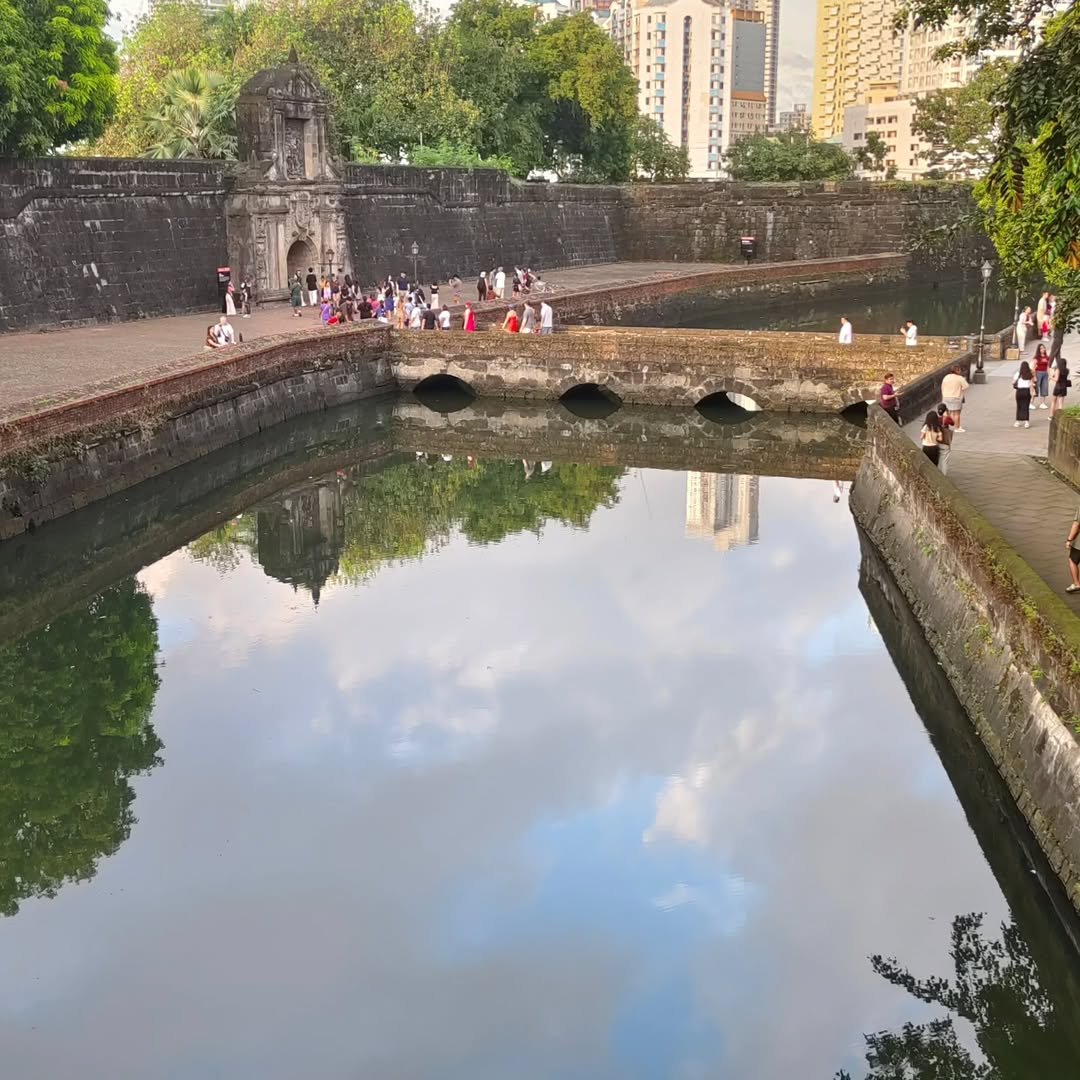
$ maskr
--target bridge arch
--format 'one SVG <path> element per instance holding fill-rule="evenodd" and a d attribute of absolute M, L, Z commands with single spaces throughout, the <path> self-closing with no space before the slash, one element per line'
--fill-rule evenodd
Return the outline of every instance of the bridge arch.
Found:
<path fill-rule="evenodd" d="M 763 393 L 756 387 L 739 379 L 729 378 L 707 380 L 691 391 L 689 404 L 696 408 L 728 405 L 740 408 L 748 412 L 768 410 L 773 404 L 768 395 Z"/>
<path fill-rule="evenodd" d="M 623 405 L 623 398 L 607 383 L 588 382 L 572 383 L 564 389 L 560 389 L 559 400 L 569 411 L 577 415 L 589 418 L 601 418 L 611 415 Z"/>
<path fill-rule="evenodd" d="M 434 411 L 444 413 L 453 412 L 468 406 L 478 396 L 473 387 L 463 380 L 448 373 L 438 373 L 421 380 L 413 389 L 414 396 L 423 404 Z"/>

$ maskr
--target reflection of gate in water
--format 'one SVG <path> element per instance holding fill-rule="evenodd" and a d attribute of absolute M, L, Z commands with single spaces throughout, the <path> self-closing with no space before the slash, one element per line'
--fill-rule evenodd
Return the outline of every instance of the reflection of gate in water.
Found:
<path fill-rule="evenodd" d="M 302 285 L 306 290 L 306 277 L 309 267 L 314 267 L 317 274 L 318 270 L 314 249 L 309 241 L 301 239 L 294 242 L 289 249 L 287 257 L 287 271 L 289 283 L 293 279 L 295 274 L 299 272 Z"/>

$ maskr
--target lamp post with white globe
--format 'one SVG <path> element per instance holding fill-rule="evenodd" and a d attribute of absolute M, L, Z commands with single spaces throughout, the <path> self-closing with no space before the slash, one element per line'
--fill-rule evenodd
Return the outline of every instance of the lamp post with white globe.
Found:
<path fill-rule="evenodd" d="M 981 318 L 979 345 L 977 364 L 977 371 L 982 374 L 984 367 L 985 326 L 987 295 L 988 286 L 993 272 L 993 266 L 989 260 L 985 260 L 981 268 L 983 284 Z"/>

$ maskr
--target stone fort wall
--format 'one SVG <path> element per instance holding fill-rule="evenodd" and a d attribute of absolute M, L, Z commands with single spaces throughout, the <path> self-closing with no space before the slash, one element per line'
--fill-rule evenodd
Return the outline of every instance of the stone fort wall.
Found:
<path fill-rule="evenodd" d="M 926 231 L 955 223 L 971 205 L 969 189 L 955 185 L 749 185 L 714 183 L 607 186 L 518 183 L 497 171 L 348 165 L 338 196 L 351 251 L 348 267 L 367 284 L 388 273 L 413 272 L 412 243 L 421 249 L 416 265 L 423 280 L 443 279 L 456 271 L 468 283 L 482 269 L 518 262 L 539 268 L 627 260 L 740 262 L 738 238 L 748 232 L 759 237 L 759 262 L 909 250 Z M 229 166 L 210 162 L 56 158 L 18 162 L 0 159 L 0 331 L 109 321 L 211 309 L 217 301 L 215 267 L 229 260 L 225 202 L 237 184 Z M 980 257 L 975 240 L 952 239 L 947 256 L 953 265 L 972 265 Z M 234 280 L 256 268 L 234 265 Z"/>
<path fill-rule="evenodd" d="M 345 178 L 345 201 L 353 266 L 364 282 L 403 272 L 412 275 L 411 245 L 415 241 L 420 249 L 416 270 L 423 281 L 442 280 L 457 272 L 469 286 L 480 271 L 514 264 L 545 268 L 616 261 L 623 189 L 616 186 L 518 183 L 496 170 L 430 169 L 349 165 Z"/>
<path fill-rule="evenodd" d="M 110 321 L 207 309 L 217 303 L 216 267 L 225 261 L 226 245 L 224 225 L 225 167 L 212 162 L 58 158 L 17 161 L 0 159 L 0 331 Z"/>

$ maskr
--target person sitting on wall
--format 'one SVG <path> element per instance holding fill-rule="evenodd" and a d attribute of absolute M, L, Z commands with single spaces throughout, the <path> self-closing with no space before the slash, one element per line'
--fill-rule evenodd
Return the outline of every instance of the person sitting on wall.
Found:
<path fill-rule="evenodd" d="M 218 325 L 214 327 L 214 335 L 219 345 L 222 346 L 234 344 L 236 340 L 235 332 L 226 315 L 222 315 L 219 319 Z"/>
<path fill-rule="evenodd" d="M 215 332 L 216 328 L 213 324 L 207 327 L 206 336 L 204 343 L 204 349 L 216 349 L 221 347 L 221 343 L 217 339 Z"/>
<path fill-rule="evenodd" d="M 518 334 L 520 325 L 519 317 L 515 308 L 511 305 L 507 311 L 502 328 L 505 332 Z"/>

